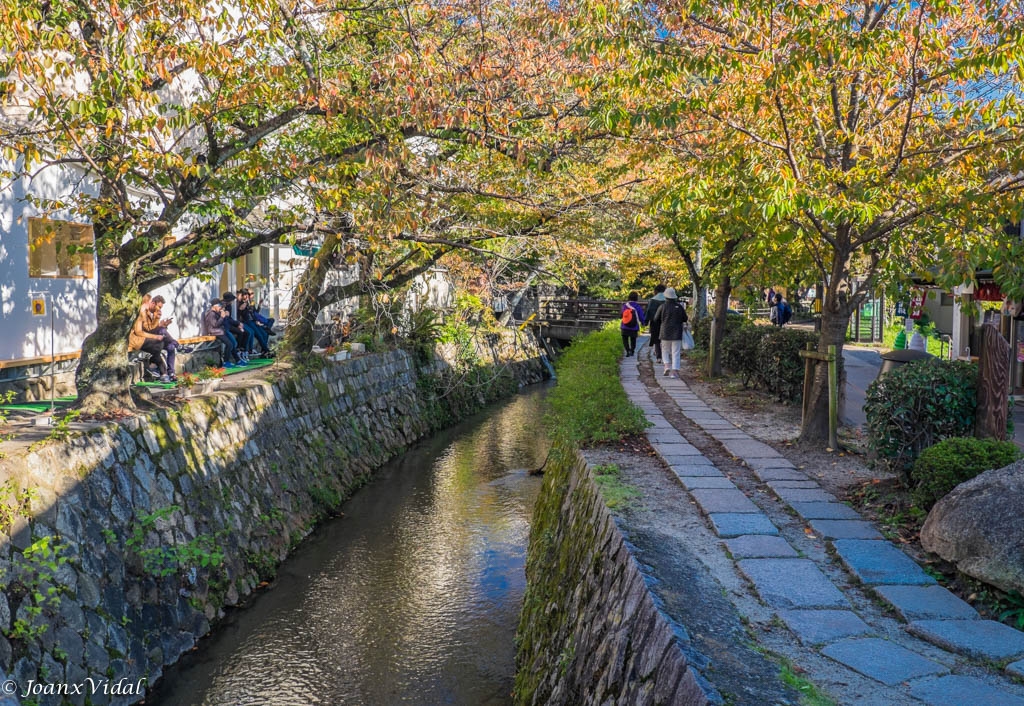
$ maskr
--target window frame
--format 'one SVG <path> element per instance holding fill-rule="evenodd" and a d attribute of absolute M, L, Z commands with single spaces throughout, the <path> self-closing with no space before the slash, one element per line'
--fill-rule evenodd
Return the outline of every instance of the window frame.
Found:
<path fill-rule="evenodd" d="M 29 217 L 27 221 L 28 265 L 28 274 L 31 279 L 91 280 L 95 278 L 96 265 L 94 256 L 95 242 L 94 230 L 91 224 L 40 217 Z M 71 244 L 90 247 L 90 251 L 63 256 L 71 259 L 62 264 L 60 249 Z M 53 274 L 49 274 L 43 268 L 41 248 L 52 248 L 52 259 L 56 268 Z M 54 235 L 50 242 L 40 243 L 41 239 L 47 236 L 51 231 Z M 71 271 L 76 267 L 82 270 L 82 274 L 75 274 Z M 79 237 L 73 237 L 77 231 Z"/>

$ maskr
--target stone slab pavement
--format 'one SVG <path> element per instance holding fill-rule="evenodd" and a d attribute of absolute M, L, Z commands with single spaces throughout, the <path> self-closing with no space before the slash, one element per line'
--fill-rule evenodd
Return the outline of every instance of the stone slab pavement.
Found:
<path fill-rule="evenodd" d="M 850 638 L 827 646 L 822 650 L 823 654 L 847 666 L 864 675 L 888 685 L 893 685 L 924 676 L 942 674 L 948 671 L 945 667 L 895 643 L 879 638 Z"/>
<path fill-rule="evenodd" d="M 975 609 L 946 589 L 940 586 L 922 586 L 884 585 L 874 587 L 874 593 L 895 609 L 902 619 L 907 622 L 919 620 L 938 619 L 952 620 L 959 619 L 973 620 L 980 617 Z"/>
<path fill-rule="evenodd" d="M 764 602 L 771 606 L 779 608 L 818 608 L 849 607 L 848 600 L 821 571 L 812 561 L 805 559 L 745 559 L 737 562 L 738 570 L 751 581 Z"/>
<path fill-rule="evenodd" d="M 965 703 L 1024 704 L 1024 687 L 1007 680 L 1005 674 L 1024 678 L 1024 634 L 998 622 L 981 620 L 975 610 L 940 586 L 903 552 L 882 538 L 873 525 L 824 490 L 769 445 L 748 435 L 697 398 L 684 381 L 656 376 L 656 384 L 673 398 L 677 410 L 749 467 L 755 477 L 785 503 L 805 524 L 834 548 L 837 563 L 860 582 L 836 586 L 812 559 L 802 558 L 763 511 L 688 440 L 671 426 L 640 380 L 638 367 L 645 359 L 643 346 L 637 358 L 624 359 L 620 369 L 628 394 L 657 424 L 651 431 L 652 444 L 704 512 L 737 570 L 801 643 L 812 646 L 830 659 L 903 694 L 901 699 L 916 698 L 930 704 Z M 906 626 L 899 642 L 887 639 L 854 608 L 873 594 L 892 607 Z M 955 674 L 964 658 L 974 661 L 968 674 Z M 938 647 L 951 653 L 942 663 L 935 660 Z M 1001 674 L 993 661 L 1010 661 Z M 855 601 L 845 591 L 859 592 Z"/>
<path fill-rule="evenodd" d="M 766 515 L 759 513 L 712 513 L 708 516 L 714 530 L 719 537 L 724 539 L 749 535 L 778 535 L 779 531 Z"/>

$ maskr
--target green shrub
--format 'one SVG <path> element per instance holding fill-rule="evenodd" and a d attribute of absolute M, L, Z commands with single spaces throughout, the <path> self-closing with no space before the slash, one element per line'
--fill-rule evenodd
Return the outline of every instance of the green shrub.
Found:
<path fill-rule="evenodd" d="M 868 442 L 882 463 L 899 474 L 904 483 L 908 482 L 908 471 L 922 450 L 944 439 L 970 435 L 975 421 L 977 367 L 974 363 L 929 358 L 902 365 L 869 385 L 866 396 L 865 407 Z"/>
<path fill-rule="evenodd" d="M 1004 467 L 1018 459 L 1021 453 L 1013 442 L 968 437 L 946 439 L 922 451 L 911 470 L 912 496 L 915 503 L 923 509 L 929 509 L 940 499 L 960 484 L 988 470 Z"/>
<path fill-rule="evenodd" d="M 710 343 L 710 336 L 712 317 L 706 317 L 695 322 L 691 321 L 691 330 L 695 343 L 695 347 L 704 350 L 708 350 Z M 726 319 L 726 338 L 730 332 L 745 324 L 750 322 L 745 316 L 738 314 L 727 314 Z"/>
<path fill-rule="evenodd" d="M 722 366 L 740 377 L 745 387 L 753 387 L 769 392 L 781 400 L 798 400 L 802 393 L 804 370 L 804 363 L 798 353 L 809 343 L 817 346 L 818 334 L 797 328 L 769 326 L 754 323 L 742 316 L 728 315 L 726 323 L 726 331 L 721 344 Z M 710 335 L 710 318 L 699 322 L 694 330 L 695 345 L 706 350 Z"/>
<path fill-rule="evenodd" d="M 618 361 L 622 353 L 621 336 L 618 322 L 613 322 L 605 328 L 582 338 L 577 338 L 556 363 L 557 384 L 548 397 L 550 412 L 547 420 L 553 436 L 578 446 L 617 440 L 627 436 L 640 433 L 649 425 L 642 411 L 628 400 L 619 379 Z"/>
<path fill-rule="evenodd" d="M 757 370 L 755 380 L 758 387 L 767 391 L 781 400 L 796 400 L 802 397 L 805 366 L 804 361 L 798 353 L 806 348 L 808 343 L 817 346 L 819 337 L 817 333 L 798 328 L 757 326 L 764 331 L 760 343 L 760 350 L 753 363 Z"/>

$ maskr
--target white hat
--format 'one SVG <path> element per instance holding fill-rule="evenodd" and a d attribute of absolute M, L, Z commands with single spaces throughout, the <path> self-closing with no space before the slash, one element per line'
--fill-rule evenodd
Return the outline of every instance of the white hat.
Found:
<path fill-rule="evenodd" d="M 667 299 L 678 299 L 675 289 L 669 286 L 664 292 L 664 297 Z"/>

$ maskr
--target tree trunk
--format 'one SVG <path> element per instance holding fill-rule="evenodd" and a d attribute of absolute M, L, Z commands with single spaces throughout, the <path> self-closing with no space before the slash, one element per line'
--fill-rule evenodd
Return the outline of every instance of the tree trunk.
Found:
<path fill-rule="evenodd" d="M 84 339 L 79 364 L 76 371 L 77 405 L 83 412 L 94 414 L 119 409 L 134 409 L 130 390 L 131 378 L 128 357 L 128 336 L 139 312 L 141 297 L 131 277 L 122 271 L 117 259 L 100 254 L 99 267 L 96 330 Z"/>
<path fill-rule="evenodd" d="M 723 373 L 721 362 L 721 343 L 724 338 L 729 299 L 732 290 L 731 279 L 728 275 L 723 275 L 716 288 L 714 312 L 710 330 L 709 352 L 708 359 L 708 373 L 710 377 L 720 377 Z"/>
<path fill-rule="evenodd" d="M 1006 440 L 1008 408 L 1008 394 L 1010 374 L 1011 347 L 994 324 L 985 324 L 982 328 L 982 341 L 979 364 L 975 437 Z"/>
<path fill-rule="evenodd" d="M 323 306 L 320 295 L 342 239 L 335 233 L 326 234 L 323 244 L 310 261 L 294 291 L 288 311 L 287 325 L 281 347 L 280 358 L 285 361 L 294 362 L 310 353 L 314 344 L 314 326 Z"/>

